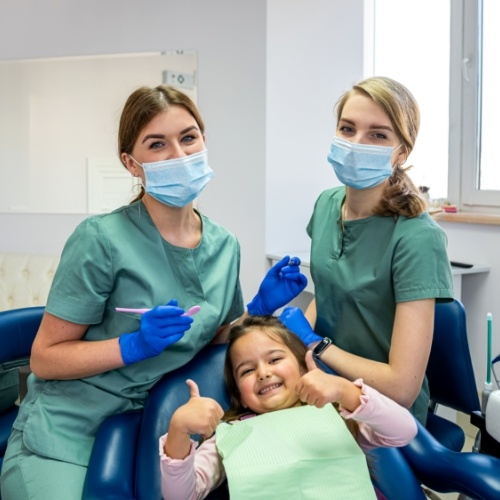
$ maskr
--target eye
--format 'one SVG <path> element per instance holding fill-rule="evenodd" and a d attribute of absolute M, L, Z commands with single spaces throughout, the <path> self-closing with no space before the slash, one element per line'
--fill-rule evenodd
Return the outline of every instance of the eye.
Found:
<path fill-rule="evenodd" d="M 339 131 L 343 134 L 351 134 L 355 132 L 354 128 L 350 126 L 344 125 L 338 127 L 338 131 Z"/>
<path fill-rule="evenodd" d="M 164 143 L 159 141 L 158 141 L 151 143 L 149 147 L 151 149 L 158 149 L 164 146 Z"/>
<path fill-rule="evenodd" d="M 280 357 L 275 357 L 270 360 L 270 364 L 274 364 L 282 360 L 284 358 Z"/>
<path fill-rule="evenodd" d="M 198 136 L 191 134 L 187 134 L 187 135 L 182 137 L 181 142 L 190 144 L 192 143 L 198 139 Z"/>
<path fill-rule="evenodd" d="M 372 135 L 378 140 L 384 140 L 388 139 L 387 135 L 383 133 L 379 132 L 375 133 Z"/>
<path fill-rule="evenodd" d="M 240 377 L 242 377 L 246 375 L 247 375 L 253 371 L 253 368 L 248 368 L 240 372 Z"/>

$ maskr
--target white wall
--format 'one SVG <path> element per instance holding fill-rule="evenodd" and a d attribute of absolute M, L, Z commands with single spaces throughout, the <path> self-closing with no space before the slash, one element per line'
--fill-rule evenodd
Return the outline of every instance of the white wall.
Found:
<path fill-rule="evenodd" d="M 141 52 L 180 49 L 196 49 L 198 53 L 198 103 L 206 123 L 210 162 L 217 175 L 200 198 L 200 207 L 206 214 L 233 231 L 239 237 L 242 247 L 242 281 L 247 298 L 255 289 L 264 270 L 265 157 L 266 49 L 266 0 L 220 0 L 213 1 L 199 0 L 116 0 L 75 2 L 70 0 L 0 0 L 0 59 L 69 56 L 95 54 Z M 0 251 L 11 251 L 58 254 L 72 229 L 85 216 L 2 214 L 0 218 Z M 13 182 L 9 172 L 17 166 L 13 165 L 0 165 L 3 182 Z M 24 186 L 12 184 L 12 189 L 22 190 Z"/>
<path fill-rule="evenodd" d="M 314 202 L 321 191 L 339 184 L 331 166 L 326 159 L 335 130 L 334 105 L 342 93 L 363 77 L 363 1 L 329 0 L 316 0 L 312 2 L 300 0 L 269 0 L 268 5 L 267 52 L 267 86 L 266 203 L 266 250 L 271 253 L 285 253 L 309 249 L 310 241 L 305 229 L 313 209 Z"/>
<path fill-rule="evenodd" d="M 487 265 L 492 269 L 489 273 L 464 275 L 462 279 L 462 288 L 461 295 L 467 314 L 467 322 L 469 343 L 478 389 L 482 390 L 486 377 L 487 339 L 487 331 L 486 314 L 491 311 L 493 318 L 493 332 L 492 353 L 495 357 L 500 351 L 500 231 L 498 226 L 488 225 L 448 223 L 439 223 L 448 236 L 448 252 L 451 260 Z M 493 380 L 494 390 L 497 388 Z M 500 376 L 500 368 L 497 372 Z"/>
<path fill-rule="evenodd" d="M 198 53 L 198 102 L 206 122 L 210 162 L 217 175 L 200 198 L 201 210 L 236 233 L 242 245 L 242 283 L 246 301 L 254 294 L 264 272 L 266 251 L 307 250 L 310 244 L 304 230 L 316 198 L 323 189 L 335 185 L 336 181 L 325 159 L 334 129 L 333 106 L 340 93 L 362 77 L 363 58 L 362 49 L 363 0 L 357 0 L 141 0 L 89 0 L 82 2 L 67 0 L 0 0 L 0 59 L 7 59 L 183 49 L 196 49 Z M 463 283 L 462 298 L 468 313 L 469 335 L 478 384 L 482 384 L 485 374 L 486 313 L 491 311 L 500 324 L 500 276 L 499 263 L 500 233 L 498 227 L 442 223 L 449 238 L 449 252 L 452 259 L 489 264 L 493 269 L 488 275 L 466 276 Z M 0 214 L 0 251 L 58 254 L 71 231 L 85 215 L 56 215 Z M 13 165 L 0 165 L 3 182 L 9 182 L 9 171 L 17 166 Z M 500 352 L 499 330 L 497 326 L 493 352 Z M 12 189 L 24 189 L 13 183 Z"/>
<path fill-rule="evenodd" d="M 317 193 L 336 181 L 325 160 L 333 130 L 333 105 L 340 92 L 362 76 L 362 1 L 328 0 L 213 0 L 168 1 L 160 0 L 89 0 L 85 2 L 41 0 L 0 0 L 0 59 L 7 59 L 183 49 L 196 49 L 198 53 L 198 102 L 206 123 L 210 162 L 217 174 L 200 198 L 200 207 L 205 213 L 230 229 L 238 236 L 242 247 L 242 284 L 246 300 L 251 300 L 264 272 L 266 248 L 292 251 L 308 244 L 304 229 Z M 72 228 L 86 216 L 11 214 L 0 214 L 0 250 L 42 253 L 59 253 Z M 0 165 L 4 181 L 9 183 L 9 171 L 14 165 Z"/>

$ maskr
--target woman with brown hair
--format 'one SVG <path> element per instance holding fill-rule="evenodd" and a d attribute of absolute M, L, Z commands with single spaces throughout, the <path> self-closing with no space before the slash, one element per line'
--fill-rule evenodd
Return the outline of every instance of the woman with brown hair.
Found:
<path fill-rule="evenodd" d="M 44 499 L 80 500 L 88 463 L 96 432 L 105 418 L 111 415 L 142 408 L 151 388 L 166 373 L 184 365 L 219 334 L 223 337 L 230 324 L 245 313 L 239 279 L 240 247 L 234 235 L 198 211 L 192 204 L 214 174 L 207 161 L 204 124 L 196 107 L 189 97 L 173 87 L 162 85 L 154 88 L 142 87 L 132 93 L 125 104 L 119 126 L 119 154 L 124 167 L 142 182 L 141 194 L 131 203 L 108 214 L 89 217 L 78 226 L 65 245 L 46 305 L 43 319 L 32 348 L 29 390 L 21 405 L 4 459 L 1 480 L 2 500 Z M 267 273 L 255 298 L 248 306 L 249 312 L 264 311 L 270 314 L 290 300 L 304 288 L 307 279 L 299 272 L 298 259 L 286 257 Z M 193 318 L 187 313 L 194 305 L 199 312 Z"/>

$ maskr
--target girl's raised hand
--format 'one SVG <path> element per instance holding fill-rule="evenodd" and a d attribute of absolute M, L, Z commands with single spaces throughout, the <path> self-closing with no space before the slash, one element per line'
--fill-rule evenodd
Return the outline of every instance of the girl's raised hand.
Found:
<path fill-rule="evenodd" d="M 308 370 L 301 378 L 297 384 L 296 391 L 302 401 L 308 404 L 321 408 L 328 403 L 340 401 L 342 397 L 342 392 L 345 382 L 349 382 L 341 377 L 328 374 L 317 368 L 313 358 L 312 351 L 307 351 L 305 359 Z"/>
<path fill-rule="evenodd" d="M 188 402 L 177 409 L 172 417 L 170 424 L 170 429 L 174 429 L 178 432 L 182 432 L 190 435 L 194 434 L 198 434 L 204 437 L 209 437 L 213 434 L 223 415 L 224 411 L 218 402 L 211 398 L 205 397 L 201 397 L 197 384 L 192 380 L 188 379 L 186 382 L 190 390 L 190 398 Z"/>
<path fill-rule="evenodd" d="M 317 368 L 313 358 L 312 351 L 307 351 L 305 359 L 308 371 L 300 379 L 296 386 L 296 391 L 299 396 L 300 400 L 308 404 L 321 408 L 328 403 L 336 402 L 345 409 L 351 412 L 355 410 L 361 403 L 361 389 L 352 382 L 342 377 L 328 374 Z"/>

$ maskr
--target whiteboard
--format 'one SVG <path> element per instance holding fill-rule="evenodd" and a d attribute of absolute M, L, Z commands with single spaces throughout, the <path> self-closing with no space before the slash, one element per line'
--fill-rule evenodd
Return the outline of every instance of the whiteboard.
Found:
<path fill-rule="evenodd" d="M 53 213 L 76 214 L 94 213 L 116 208 L 115 204 L 131 198 L 132 181 L 125 179 L 129 174 L 119 161 L 117 151 L 117 135 L 120 113 L 127 98 L 139 85 L 155 86 L 164 82 L 178 86 L 196 102 L 196 51 L 175 51 L 8 61 L 0 61 L 0 169 L 3 181 L 0 185 L 0 213 Z M 111 182 L 103 182 L 103 175 L 96 175 L 95 159 L 106 158 L 106 165 L 114 165 L 116 175 L 107 170 L 104 178 Z M 117 187 L 110 181 L 114 176 L 117 180 Z M 116 190 L 124 188 L 123 196 Z"/>

